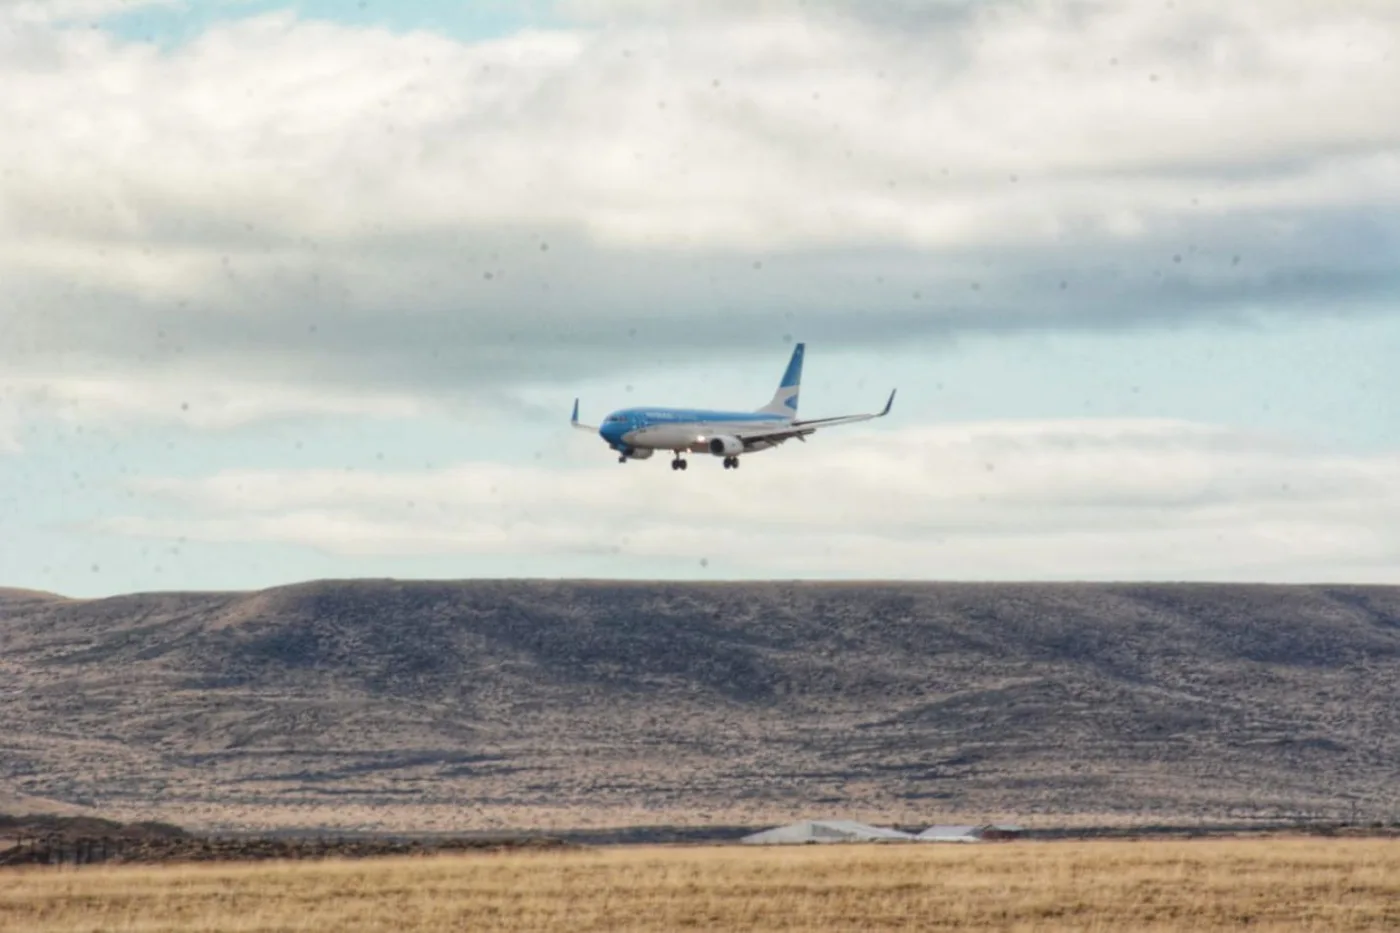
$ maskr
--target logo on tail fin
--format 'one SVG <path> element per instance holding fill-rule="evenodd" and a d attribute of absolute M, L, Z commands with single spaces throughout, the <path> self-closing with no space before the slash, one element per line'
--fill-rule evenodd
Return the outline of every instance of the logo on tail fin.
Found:
<path fill-rule="evenodd" d="M 797 411 L 801 377 L 805 347 L 805 343 L 797 343 L 778 387 L 771 401 L 758 412 L 769 413 L 790 417 L 795 416 Z"/>

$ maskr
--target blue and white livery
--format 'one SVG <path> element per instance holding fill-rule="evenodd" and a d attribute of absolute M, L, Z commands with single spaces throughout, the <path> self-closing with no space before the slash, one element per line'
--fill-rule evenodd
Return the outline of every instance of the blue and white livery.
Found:
<path fill-rule="evenodd" d="M 673 451 L 672 470 L 686 470 L 685 452 L 706 453 L 722 458 L 725 469 L 738 468 L 740 455 L 770 449 L 793 437 L 801 441 L 820 428 L 868 420 L 888 415 L 896 393 L 892 391 L 881 412 L 802 420 L 796 418 L 805 344 L 797 343 L 774 397 L 764 406 L 752 412 L 646 407 L 627 408 L 612 412 L 596 427 L 578 422 L 579 402 L 575 399 L 571 423 L 577 429 L 597 432 L 619 456 L 619 462 L 649 458 L 658 450 Z"/>

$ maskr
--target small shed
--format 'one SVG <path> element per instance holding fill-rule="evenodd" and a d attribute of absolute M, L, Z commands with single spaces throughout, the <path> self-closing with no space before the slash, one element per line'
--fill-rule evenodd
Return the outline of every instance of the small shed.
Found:
<path fill-rule="evenodd" d="M 981 827 L 973 825 L 935 825 L 929 827 L 917 835 L 916 840 L 923 842 L 975 843 L 981 841 Z"/>

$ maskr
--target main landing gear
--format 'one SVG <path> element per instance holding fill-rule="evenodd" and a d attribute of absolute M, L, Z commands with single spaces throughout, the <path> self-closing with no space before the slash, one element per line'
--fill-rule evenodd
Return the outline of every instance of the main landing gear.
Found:
<path fill-rule="evenodd" d="M 676 452 L 670 464 L 673 471 L 683 471 L 688 469 L 688 461 L 684 459 L 680 452 Z M 726 456 L 723 460 L 723 467 L 726 469 L 738 469 L 740 464 L 740 460 L 738 456 Z M 618 459 L 618 463 L 626 463 L 630 458 L 627 453 L 621 453 Z"/>

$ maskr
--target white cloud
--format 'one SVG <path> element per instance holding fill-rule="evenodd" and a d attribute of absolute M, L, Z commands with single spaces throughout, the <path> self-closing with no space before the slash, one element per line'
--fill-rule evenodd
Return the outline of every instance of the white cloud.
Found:
<path fill-rule="evenodd" d="M 269 15 L 228 22 L 169 52 L 90 29 L 45 25 L 73 3 L 0 5 L 0 125 L 12 128 L 0 153 L 0 274 L 7 286 L 0 364 L 64 398 L 89 395 L 97 369 L 118 408 L 166 412 L 171 380 L 194 369 L 213 393 L 263 381 L 271 359 L 291 397 L 333 397 L 336 411 L 543 377 L 573 378 L 611 365 L 629 328 L 655 343 L 718 345 L 799 329 L 868 340 L 906 339 L 944 326 L 983 327 L 1090 320 L 1104 325 L 1249 306 L 1367 303 L 1398 288 L 1389 241 L 1400 197 L 1400 109 L 1400 5 L 1180 1 L 1174 4 L 1052 3 L 871 7 L 851 4 L 686 6 L 642 17 L 636 5 L 604 3 L 586 11 L 608 25 L 531 31 L 478 44 Z"/>
<path fill-rule="evenodd" d="M 551 467 L 469 463 L 442 470 L 386 474 L 340 471 L 230 471 L 199 479 L 145 479 L 137 484 L 154 511 L 105 521 L 102 529 L 124 535 L 298 544 L 341 555 L 529 555 L 537 558 L 613 554 L 634 558 L 706 558 L 741 575 L 824 575 L 889 577 L 1215 579 L 1400 581 L 1400 456 L 1337 456 L 1209 426 L 1176 421 L 1103 421 L 969 424 L 819 438 L 754 457 L 739 472 L 721 471 L 711 458 L 696 457 L 686 473 L 671 472 L 663 458 L 621 466 L 580 438 L 574 465 Z M 161 502 L 177 505 L 180 518 L 161 517 Z"/>

